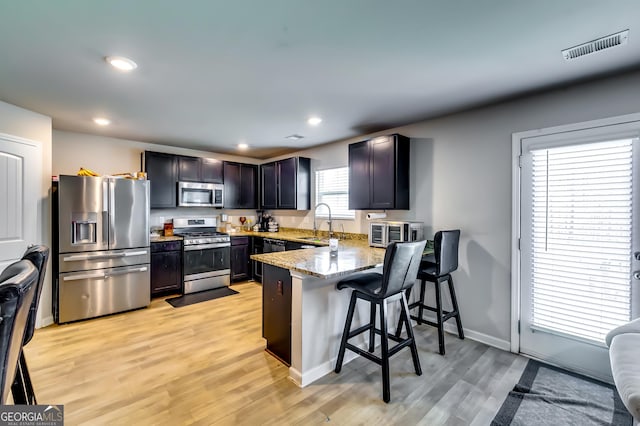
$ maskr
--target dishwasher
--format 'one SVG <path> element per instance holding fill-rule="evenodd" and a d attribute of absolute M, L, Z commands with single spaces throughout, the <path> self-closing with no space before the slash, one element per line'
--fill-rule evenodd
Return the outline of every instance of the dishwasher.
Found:
<path fill-rule="evenodd" d="M 285 251 L 285 245 L 286 245 L 285 241 L 268 238 L 265 238 L 264 241 L 263 253 L 280 252 Z"/>
<path fill-rule="evenodd" d="M 285 242 L 281 240 L 277 240 L 268 238 L 262 238 L 254 237 L 253 242 L 253 254 L 259 254 L 285 251 Z M 263 263 L 258 261 L 253 261 L 253 280 L 258 282 L 262 282 Z"/>

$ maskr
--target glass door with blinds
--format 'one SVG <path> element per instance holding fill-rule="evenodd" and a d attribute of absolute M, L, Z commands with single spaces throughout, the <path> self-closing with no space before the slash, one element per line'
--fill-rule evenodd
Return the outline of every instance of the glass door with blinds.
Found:
<path fill-rule="evenodd" d="M 611 380 L 608 353 L 604 340 L 608 331 L 638 316 L 638 280 L 633 280 L 633 273 L 640 265 L 633 254 L 640 250 L 638 239 L 638 190 L 639 124 L 622 124 L 522 139 L 520 262 L 521 266 L 520 311 L 520 352 L 607 381 Z"/>

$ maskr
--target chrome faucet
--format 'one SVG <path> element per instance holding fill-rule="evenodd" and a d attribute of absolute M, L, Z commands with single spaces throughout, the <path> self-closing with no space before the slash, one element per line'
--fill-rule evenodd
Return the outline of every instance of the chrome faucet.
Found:
<path fill-rule="evenodd" d="M 313 225 L 314 237 L 318 238 L 317 237 L 317 230 L 318 230 L 316 225 L 317 215 L 317 208 L 322 205 L 326 206 L 329 212 L 329 218 L 328 222 L 329 226 L 329 238 L 332 238 L 332 225 L 331 210 L 329 205 L 325 203 L 319 203 L 315 206 L 314 211 L 314 227 Z"/>

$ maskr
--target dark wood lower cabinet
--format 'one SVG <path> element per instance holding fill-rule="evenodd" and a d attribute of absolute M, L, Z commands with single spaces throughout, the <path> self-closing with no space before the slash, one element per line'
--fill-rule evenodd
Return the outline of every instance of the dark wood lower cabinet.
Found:
<path fill-rule="evenodd" d="M 263 336 L 267 341 L 267 346 L 266 350 L 288 366 L 291 364 L 291 303 L 292 299 L 291 288 L 291 278 L 289 270 L 270 265 L 264 264 L 263 269 L 263 279 L 262 283 L 263 297 Z"/>
<path fill-rule="evenodd" d="M 230 277 L 231 281 L 241 281 L 250 279 L 251 273 L 250 246 L 249 241 L 249 237 L 231 237 L 231 257 L 230 266 L 231 270 Z"/>
<path fill-rule="evenodd" d="M 151 244 L 151 272 L 150 276 L 151 282 L 151 287 L 150 291 L 152 297 L 172 293 L 182 293 L 183 289 L 182 249 L 182 241 L 169 241 L 165 242 L 155 242 Z"/>

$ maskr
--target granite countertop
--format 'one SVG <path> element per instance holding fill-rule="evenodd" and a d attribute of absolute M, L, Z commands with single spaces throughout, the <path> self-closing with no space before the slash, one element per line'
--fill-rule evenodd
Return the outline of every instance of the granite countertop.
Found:
<path fill-rule="evenodd" d="M 329 247 L 320 247 L 262 254 L 251 255 L 251 259 L 271 265 L 325 279 L 345 276 L 352 273 L 382 266 L 386 249 L 370 247 L 367 239 L 344 239 L 339 241 L 339 248 L 337 256 L 331 256 Z M 254 232 L 236 232 L 235 235 L 247 235 L 291 241 L 302 242 L 317 245 L 329 246 L 327 242 L 311 242 L 307 240 L 300 240 L 300 237 L 310 236 L 309 232 L 290 230 L 285 232 L 272 233 Z M 430 254 L 434 252 L 430 241 L 423 254 Z"/>
<path fill-rule="evenodd" d="M 176 241 L 180 241 L 184 239 L 180 236 L 161 236 L 157 235 L 159 236 L 151 236 L 150 238 L 150 243 L 159 242 Z"/>
<path fill-rule="evenodd" d="M 382 265 L 384 260 L 385 249 L 368 247 L 366 243 L 345 240 L 340 242 L 337 256 L 331 256 L 329 247 L 321 247 L 263 254 L 252 255 L 251 259 L 271 265 L 325 279 L 348 275 L 355 272 L 373 268 Z"/>
<path fill-rule="evenodd" d="M 279 232 L 266 232 L 244 231 L 227 232 L 231 237 L 238 236 L 249 236 L 267 238 L 289 241 L 318 246 L 328 246 L 328 234 L 325 230 L 320 232 L 320 238 L 311 240 L 307 239 L 313 236 L 313 230 L 282 228 Z M 335 232 L 334 236 L 338 238 L 341 244 L 353 245 L 357 246 L 368 247 L 368 236 L 365 234 L 346 234 L 346 239 L 341 238 L 343 232 Z"/>

